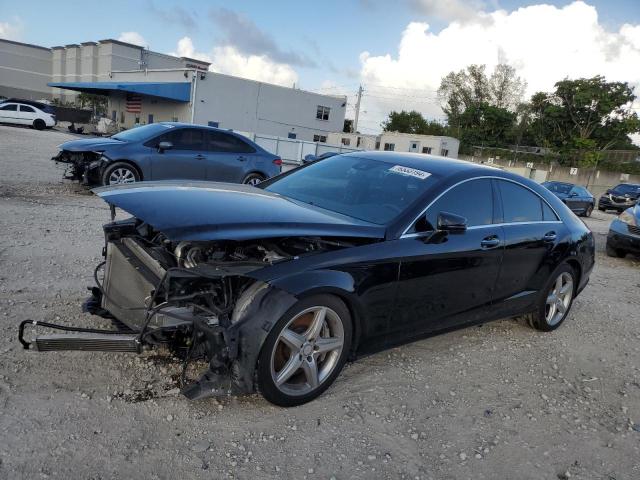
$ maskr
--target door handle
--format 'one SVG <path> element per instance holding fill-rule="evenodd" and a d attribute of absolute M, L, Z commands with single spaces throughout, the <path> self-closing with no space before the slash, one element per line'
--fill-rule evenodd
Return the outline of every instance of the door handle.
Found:
<path fill-rule="evenodd" d="M 500 245 L 501 242 L 498 236 L 494 235 L 486 237 L 481 241 L 480 245 L 484 249 L 489 249 L 494 248 Z"/>
<path fill-rule="evenodd" d="M 555 231 L 550 231 L 552 232 L 548 232 L 544 235 L 543 240 L 546 242 L 552 242 L 556 240 L 557 236 Z"/>
<path fill-rule="evenodd" d="M 246 159 L 246 157 L 242 156 L 237 157 L 237 160 L 240 161 L 245 161 Z"/>
<path fill-rule="evenodd" d="M 199 160 L 204 160 L 206 157 L 203 155 L 199 154 L 194 157 Z"/>

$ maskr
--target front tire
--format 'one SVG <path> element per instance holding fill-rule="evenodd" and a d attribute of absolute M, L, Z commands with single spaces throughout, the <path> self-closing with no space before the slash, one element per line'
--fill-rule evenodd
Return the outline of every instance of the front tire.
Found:
<path fill-rule="evenodd" d="M 585 217 L 590 217 L 593 211 L 593 207 L 591 204 L 586 210 L 584 214 Z"/>
<path fill-rule="evenodd" d="M 260 352 L 257 368 L 257 382 L 260 393 L 271 403 L 285 407 L 300 405 L 318 397 L 332 384 L 342 370 L 350 350 L 352 338 L 352 324 L 349 310 L 340 299 L 332 295 L 317 295 L 301 300 L 288 310 L 276 324 L 267 337 Z"/>
<path fill-rule="evenodd" d="M 242 182 L 244 184 L 255 186 L 259 184 L 261 182 L 265 180 L 265 177 L 258 173 L 251 173 L 245 177 Z"/>
<path fill-rule="evenodd" d="M 46 128 L 46 123 L 41 119 L 35 119 L 33 123 L 33 128 L 37 130 L 42 130 Z"/>
<path fill-rule="evenodd" d="M 557 329 L 565 320 L 571 308 L 577 287 L 577 276 L 575 271 L 568 263 L 562 263 L 551 275 L 544 289 L 536 311 L 529 316 L 529 325 L 536 330 L 548 332 Z"/>
<path fill-rule="evenodd" d="M 623 258 L 626 256 L 626 252 L 624 250 L 618 249 L 613 247 L 607 242 L 605 247 L 606 253 L 608 256 L 616 258 Z"/>
<path fill-rule="evenodd" d="M 140 181 L 140 176 L 136 168 L 130 164 L 125 162 L 116 162 L 109 165 L 104 170 L 101 181 L 102 185 L 106 186 L 123 184 L 134 183 Z"/>

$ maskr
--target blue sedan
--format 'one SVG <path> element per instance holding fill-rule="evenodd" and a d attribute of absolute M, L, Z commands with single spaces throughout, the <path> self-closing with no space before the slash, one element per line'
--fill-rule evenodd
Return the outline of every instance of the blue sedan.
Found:
<path fill-rule="evenodd" d="M 559 198 L 576 214 L 582 216 L 589 217 L 594 209 L 595 203 L 595 197 L 584 187 L 564 182 L 552 181 L 548 181 L 541 184 L 546 188 L 556 195 Z"/>
<path fill-rule="evenodd" d="M 255 185 L 266 179 L 279 174 L 282 162 L 279 157 L 268 152 L 247 138 L 227 130 L 189 124 L 164 122 L 144 126 L 125 131 L 108 138 L 91 138 L 71 141 L 60 145 L 60 151 L 52 160 L 72 165 L 66 178 L 79 180 L 86 184 L 111 185 L 136 182 L 144 180 L 172 180 L 176 179 L 217 181 Z"/>

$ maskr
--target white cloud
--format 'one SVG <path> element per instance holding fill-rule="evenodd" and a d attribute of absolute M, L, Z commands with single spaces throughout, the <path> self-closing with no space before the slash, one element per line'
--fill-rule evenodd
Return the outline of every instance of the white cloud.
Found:
<path fill-rule="evenodd" d="M 147 47 L 148 43 L 140 33 L 133 31 L 127 32 L 122 32 L 118 38 L 118 40 L 124 42 L 145 47 Z"/>
<path fill-rule="evenodd" d="M 0 21 L 0 38 L 11 40 L 18 40 L 21 38 L 23 29 L 23 24 L 19 17 L 13 17 L 8 21 Z"/>
<path fill-rule="evenodd" d="M 387 92 L 403 93 L 405 97 L 394 95 L 395 100 L 366 98 L 365 109 L 373 103 L 382 111 L 392 108 L 414 108 L 432 117 L 443 116 L 434 94 L 442 77 L 452 70 L 458 71 L 470 64 L 486 64 L 489 72 L 498 62 L 510 63 L 528 83 L 527 95 L 540 91 L 552 91 L 554 83 L 564 78 L 588 77 L 601 74 L 611 81 L 627 81 L 636 86 L 636 94 L 640 95 L 640 25 L 625 24 L 617 31 L 609 31 L 600 23 L 596 9 L 579 0 L 560 8 L 549 5 L 533 5 L 510 12 L 502 10 L 482 14 L 487 21 L 463 23 L 455 20 L 438 33 L 431 32 L 427 23 L 411 22 L 403 32 L 397 53 L 373 56 L 366 52 L 361 53 L 361 78 L 364 83 L 382 85 L 396 88 Z M 369 123 L 381 122 L 385 114 L 367 115 Z"/>
<path fill-rule="evenodd" d="M 289 64 L 275 62 L 265 55 L 250 55 L 242 53 L 232 46 L 216 46 L 208 53 L 197 51 L 190 37 L 183 37 L 178 42 L 176 51 L 170 54 L 188 57 L 212 63 L 209 70 L 217 72 L 285 86 L 291 86 L 298 81 L 298 75 Z"/>

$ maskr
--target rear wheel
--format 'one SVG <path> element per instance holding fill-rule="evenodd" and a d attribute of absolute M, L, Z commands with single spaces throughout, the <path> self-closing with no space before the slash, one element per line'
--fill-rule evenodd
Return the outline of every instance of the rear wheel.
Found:
<path fill-rule="evenodd" d="M 37 130 L 42 130 L 46 128 L 46 123 L 41 119 L 35 119 L 33 123 L 33 127 Z"/>
<path fill-rule="evenodd" d="M 573 268 L 569 265 L 565 263 L 557 268 L 550 277 L 539 302 L 538 309 L 529 316 L 529 325 L 535 329 L 542 331 L 552 331 L 559 327 L 563 322 L 570 311 L 577 286 L 577 277 Z"/>
<path fill-rule="evenodd" d="M 244 184 L 252 185 L 253 186 L 257 185 L 265 179 L 265 177 L 258 173 L 251 173 L 244 178 L 242 182 Z"/>
<path fill-rule="evenodd" d="M 117 162 L 107 166 L 102 175 L 102 185 L 108 186 L 111 185 L 126 184 L 140 181 L 140 176 L 136 168 L 129 164 L 124 162 Z"/>
<path fill-rule="evenodd" d="M 320 395 L 331 385 L 342 369 L 349 353 L 352 335 L 352 326 L 349 311 L 341 300 L 331 295 L 317 295 L 299 301 L 279 320 L 266 339 L 259 356 L 257 371 L 258 389 L 270 403 L 285 407 L 298 405 L 311 401 Z"/>
<path fill-rule="evenodd" d="M 584 214 L 585 217 L 590 217 L 593 211 L 593 205 L 589 205 L 586 210 Z"/>

